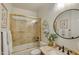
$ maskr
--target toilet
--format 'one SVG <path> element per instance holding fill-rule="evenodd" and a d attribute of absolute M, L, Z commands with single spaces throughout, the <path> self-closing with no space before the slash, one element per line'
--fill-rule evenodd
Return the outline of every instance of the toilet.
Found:
<path fill-rule="evenodd" d="M 41 54 L 41 50 L 39 49 L 34 49 L 31 51 L 31 55 L 40 55 Z"/>

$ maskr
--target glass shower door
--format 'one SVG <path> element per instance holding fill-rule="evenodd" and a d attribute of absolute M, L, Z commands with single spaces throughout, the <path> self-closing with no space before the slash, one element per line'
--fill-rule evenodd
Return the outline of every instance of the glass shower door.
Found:
<path fill-rule="evenodd" d="M 12 17 L 10 24 L 10 27 L 12 35 L 12 43 L 13 47 L 19 46 L 31 43 L 35 43 L 32 45 L 36 47 L 37 45 L 38 44 L 34 44 L 38 41 L 39 41 L 40 37 L 40 22 L 38 20 L 40 19 L 36 19 L 28 18 L 21 17 L 15 16 L 17 17 Z"/>

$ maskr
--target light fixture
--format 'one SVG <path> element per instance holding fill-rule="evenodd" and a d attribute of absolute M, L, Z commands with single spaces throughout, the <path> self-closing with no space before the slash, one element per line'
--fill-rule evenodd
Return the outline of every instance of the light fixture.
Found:
<path fill-rule="evenodd" d="M 60 9 L 64 7 L 65 3 L 58 3 L 56 4 L 58 9 Z"/>

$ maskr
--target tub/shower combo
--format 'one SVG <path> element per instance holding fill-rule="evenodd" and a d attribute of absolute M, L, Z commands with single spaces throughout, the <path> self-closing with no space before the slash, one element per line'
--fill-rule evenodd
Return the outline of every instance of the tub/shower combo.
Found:
<path fill-rule="evenodd" d="M 39 51 L 39 49 L 35 50 L 35 48 L 38 48 L 38 45 L 41 43 L 39 43 L 41 40 L 40 41 L 41 37 L 41 19 L 39 18 L 33 17 L 29 17 L 22 15 L 15 14 L 11 14 L 10 17 L 11 21 L 10 19 L 10 27 L 12 39 L 12 50 L 11 54 L 18 54 L 16 55 L 20 54 L 23 55 L 21 54 L 25 55 L 23 54 L 27 55 L 25 54 L 30 55 L 28 54 L 33 54 L 33 51 L 32 50 L 34 49 L 35 51 Z M 31 50 L 32 52 L 32 53 L 30 52 Z"/>

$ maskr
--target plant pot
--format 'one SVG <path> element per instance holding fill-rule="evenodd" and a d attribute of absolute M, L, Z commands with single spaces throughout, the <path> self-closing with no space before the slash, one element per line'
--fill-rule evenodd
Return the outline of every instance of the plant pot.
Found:
<path fill-rule="evenodd" d="M 50 42 L 49 41 L 48 46 L 54 46 L 54 42 Z"/>

